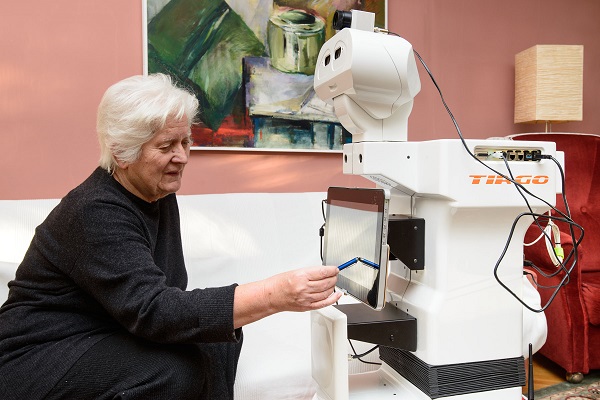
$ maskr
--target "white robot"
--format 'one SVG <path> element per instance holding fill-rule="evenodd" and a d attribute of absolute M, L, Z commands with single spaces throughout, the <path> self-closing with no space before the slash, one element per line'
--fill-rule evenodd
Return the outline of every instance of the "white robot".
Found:
<path fill-rule="evenodd" d="M 407 141 L 407 122 L 415 96 L 421 88 L 412 45 L 402 38 L 375 31 L 373 14 L 353 11 L 343 17 L 353 21 L 323 45 L 317 62 L 314 85 L 316 93 L 322 100 L 332 103 L 342 125 L 352 133 L 352 143 L 343 147 L 343 173 L 365 176 L 388 194 L 387 217 L 400 216 L 424 221 L 424 266 L 415 270 L 408 262 L 396 259 L 380 267 L 386 281 L 384 310 L 377 311 L 360 304 L 375 321 L 382 311 L 404 313 L 414 320 L 407 333 L 415 335 L 416 343 L 401 345 L 404 329 L 394 330 L 390 325 L 373 323 L 366 331 L 377 332 L 385 339 L 378 341 L 382 366 L 375 371 L 349 375 L 347 343 L 349 328 L 356 316 L 348 314 L 342 307 L 329 307 L 311 314 L 313 377 L 319 385 L 315 400 L 375 399 L 422 400 L 439 398 L 457 400 L 519 400 L 525 382 L 522 331 L 523 307 L 507 289 L 521 297 L 523 277 L 523 238 L 532 218 L 515 218 L 529 210 L 515 184 L 506 178 L 509 174 L 538 198 L 527 196 L 534 213 L 544 213 L 554 204 L 559 188 L 557 166 L 550 159 L 540 159 L 537 155 L 557 156 L 555 143 L 449 139 L 418 142 Z M 358 323 L 369 325 L 362 315 Z"/>

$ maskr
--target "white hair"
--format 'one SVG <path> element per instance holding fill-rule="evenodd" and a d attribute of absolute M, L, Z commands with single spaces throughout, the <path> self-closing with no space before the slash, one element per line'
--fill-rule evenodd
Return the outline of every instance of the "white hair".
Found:
<path fill-rule="evenodd" d="M 198 109 L 198 101 L 195 96 L 186 90 L 176 86 L 168 75 L 162 74 L 132 76 L 116 83 L 107 89 L 98 108 L 96 127 L 101 151 L 99 166 L 112 173 L 117 165 L 117 160 L 124 162 L 133 162 L 137 160 L 141 152 L 141 147 L 153 137 L 155 133 L 164 127 L 168 118 L 172 117 L 179 120 L 186 116 L 190 126 L 194 122 Z"/>

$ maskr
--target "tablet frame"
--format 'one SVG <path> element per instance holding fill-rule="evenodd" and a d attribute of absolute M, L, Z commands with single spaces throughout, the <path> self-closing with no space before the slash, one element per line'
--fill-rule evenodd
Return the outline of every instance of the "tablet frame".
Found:
<path fill-rule="evenodd" d="M 326 208 L 326 219 L 323 252 L 323 265 L 335 265 L 341 267 L 337 284 L 338 288 L 375 310 L 380 310 L 384 307 L 386 300 L 386 283 L 388 272 L 389 249 L 387 242 L 388 220 L 390 193 L 385 189 L 330 187 L 327 193 Z M 375 233 L 376 237 L 367 236 L 365 246 L 369 254 L 358 254 L 347 248 L 356 242 L 357 238 L 345 237 L 341 231 L 354 223 L 349 219 L 353 216 L 362 222 L 366 222 L 370 225 L 364 227 L 368 235 Z M 362 257 L 374 262 L 379 265 L 378 272 L 375 278 L 367 282 L 349 278 L 350 273 L 344 272 L 354 268 L 367 268 L 376 269 L 356 260 L 354 266 L 344 266 L 348 260 L 358 259 Z M 361 227 L 357 227 L 358 231 L 362 231 Z M 367 280 L 369 277 L 360 277 Z"/>

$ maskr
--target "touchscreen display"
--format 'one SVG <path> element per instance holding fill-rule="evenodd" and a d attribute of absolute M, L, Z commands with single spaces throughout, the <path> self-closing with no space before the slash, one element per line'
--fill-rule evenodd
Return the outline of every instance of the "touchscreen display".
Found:
<path fill-rule="evenodd" d="M 387 263 L 388 259 L 386 239 L 387 227 L 387 209 L 389 198 L 386 191 L 382 189 L 341 188 L 333 187 L 328 190 L 324 248 L 324 263 L 328 265 L 336 265 L 340 269 L 337 286 L 349 294 L 373 308 L 380 309 L 385 305 L 385 280 L 387 276 Z"/>

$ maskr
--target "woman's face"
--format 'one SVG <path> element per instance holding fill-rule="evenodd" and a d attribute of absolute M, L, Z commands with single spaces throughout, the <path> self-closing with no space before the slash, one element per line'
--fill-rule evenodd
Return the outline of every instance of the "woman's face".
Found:
<path fill-rule="evenodd" d="M 149 202 L 155 201 L 171 193 L 175 192 L 180 189 L 183 170 L 188 161 L 191 142 L 188 120 L 185 116 L 182 120 L 168 119 L 164 128 L 156 133 L 153 138 L 142 146 L 140 157 L 134 162 L 130 163 L 118 162 L 120 168 L 116 170 L 114 176 L 125 188 L 137 196 Z"/>

